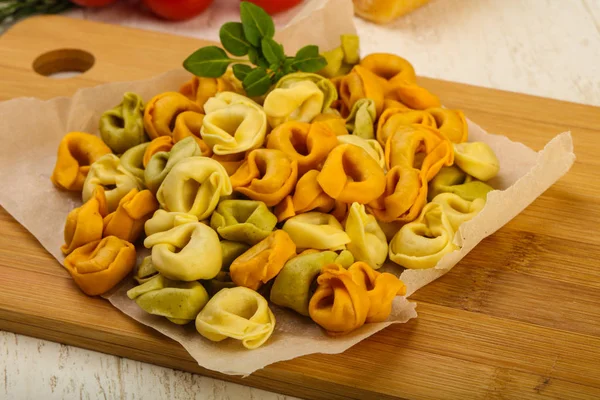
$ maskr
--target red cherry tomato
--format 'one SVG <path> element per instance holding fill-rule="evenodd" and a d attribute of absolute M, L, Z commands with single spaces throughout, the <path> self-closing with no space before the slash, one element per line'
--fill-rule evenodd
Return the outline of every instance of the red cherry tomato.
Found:
<path fill-rule="evenodd" d="M 287 10 L 297 5 L 303 1 L 301 0 L 247 0 L 259 6 L 265 10 L 268 14 L 273 14 Z"/>
<path fill-rule="evenodd" d="M 144 4 L 155 14 L 163 18 L 171 20 L 182 20 L 189 19 L 203 12 L 214 0 L 143 0 Z"/>
<path fill-rule="evenodd" d="M 115 0 L 72 0 L 70 1 L 81 6 L 88 7 L 100 7 L 108 5 L 113 3 L 117 1 Z"/>

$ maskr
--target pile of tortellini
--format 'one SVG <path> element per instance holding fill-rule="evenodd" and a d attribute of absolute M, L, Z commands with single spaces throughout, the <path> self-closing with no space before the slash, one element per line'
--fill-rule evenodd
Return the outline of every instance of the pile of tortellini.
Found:
<path fill-rule="evenodd" d="M 443 255 L 457 249 L 452 240 L 461 223 L 474 217 L 484 206 L 487 193 L 493 189 L 485 182 L 497 174 L 500 164 L 487 144 L 467 142 L 468 127 L 461 111 L 442 108 L 437 97 L 416 83 L 415 71 L 407 61 L 392 54 L 372 54 L 360 60 L 356 55 L 345 57 L 342 48 L 334 50 L 340 69 L 331 63 L 322 74 L 292 73 L 283 77 L 264 97 L 249 99 L 231 72 L 220 78 L 194 78 L 177 92 L 161 93 L 145 102 L 135 93 L 125 93 L 122 103 L 102 114 L 99 125 L 100 136 L 81 132 L 69 132 L 60 143 L 52 181 L 59 189 L 82 192 L 83 205 L 68 214 L 64 232 L 64 265 L 85 294 L 97 296 L 108 291 L 133 271 L 138 284 L 127 293 L 143 310 L 181 325 L 194 321 L 199 334 L 212 341 L 236 338 L 249 350 L 262 345 L 274 331 L 275 319 L 267 301 L 311 318 L 330 335 L 343 335 L 367 323 L 387 320 L 395 296 L 405 294 L 406 287 L 394 274 L 377 271 L 388 259 L 405 268 L 433 268 Z M 136 241 L 152 251 L 136 268 Z"/>

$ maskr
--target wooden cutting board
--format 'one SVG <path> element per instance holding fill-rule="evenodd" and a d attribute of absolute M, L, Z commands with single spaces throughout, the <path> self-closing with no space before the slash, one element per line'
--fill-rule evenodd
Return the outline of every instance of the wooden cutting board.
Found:
<path fill-rule="evenodd" d="M 600 109 L 592 107 L 429 79 L 420 79 L 423 85 L 439 95 L 446 106 L 460 109 L 489 131 L 506 135 L 537 150 L 558 133 L 571 129 L 578 159 L 570 172 L 509 224 L 484 241 L 444 277 L 414 294 L 420 318 L 403 325 L 394 325 L 339 355 L 312 355 L 272 365 L 244 379 L 222 375 L 200 368 L 179 344 L 128 318 L 102 299 L 86 297 L 77 289 L 64 269 L 38 244 L 37 240 L 0 208 L 0 329 L 229 380 L 300 397 L 326 399 L 456 398 L 600 398 L 600 195 Z M 44 98 L 73 94 L 77 88 L 108 82 L 147 78 L 179 66 L 188 53 L 205 44 L 199 40 L 52 16 L 32 18 L 16 25 L 0 38 L 0 100 L 29 95 Z M 66 63 L 82 69 L 93 61 L 93 68 L 78 77 L 62 80 L 37 75 L 32 69 L 33 64 L 46 73 L 63 68 Z M 71 51 L 56 52 L 38 59 L 41 54 L 58 49 L 81 49 L 92 55 Z"/>

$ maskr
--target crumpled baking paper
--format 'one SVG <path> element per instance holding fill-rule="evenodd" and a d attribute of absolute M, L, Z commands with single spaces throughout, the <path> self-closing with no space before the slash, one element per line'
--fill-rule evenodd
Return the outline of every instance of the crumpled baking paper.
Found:
<path fill-rule="evenodd" d="M 0 150 L 0 204 L 18 221 L 29 230 L 60 263 L 65 259 L 60 251 L 64 222 L 69 211 L 81 204 L 79 194 L 60 191 L 51 184 L 50 178 L 55 162 L 58 145 L 63 135 L 71 131 L 83 131 L 97 134 L 98 121 L 101 113 L 119 103 L 125 91 L 138 92 L 146 101 L 159 92 L 176 90 L 191 77 L 184 70 L 174 70 L 150 80 L 107 84 L 80 90 L 71 98 L 57 98 L 47 101 L 30 98 L 22 98 L 0 103 L 0 132 L 2 139 Z M 183 327 L 172 324 L 165 319 L 145 313 L 126 297 L 126 292 L 134 283 L 128 279 L 106 296 L 113 305 L 134 319 L 157 330 L 180 343 L 196 359 L 200 366 L 226 374 L 247 375 L 269 364 L 313 353 L 339 353 L 393 323 L 403 323 L 416 316 L 415 305 L 402 297 L 396 297 L 390 319 L 384 323 L 368 324 L 346 336 L 331 338 L 309 319 L 273 305 L 277 321 L 275 332 L 263 347 L 248 351 L 233 339 L 214 344 L 195 332 L 194 324 Z M 435 268 L 427 270 L 407 270 L 388 264 L 383 268 L 401 275 L 408 288 L 408 295 L 446 273 L 483 239 L 508 222 L 568 171 L 574 160 L 571 136 L 568 132 L 557 136 L 539 153 L 506 137 L 488 134 L 470 121 L 469 141 L 485 141 L 493 148 L 501 163 L 500 173 L 491 183 L 497 190 L 489 194 L 486 206 L 474 219 L 462 225 L 454 240 L 463 248 L 445 256 Z M 338 46 L 341 33 L 354 33 L 352 2 L 345 0 L 312 0 L 289 25 L 277 35 L 289 54 L 309 43 L 319 44 L 325 50 Z"/>

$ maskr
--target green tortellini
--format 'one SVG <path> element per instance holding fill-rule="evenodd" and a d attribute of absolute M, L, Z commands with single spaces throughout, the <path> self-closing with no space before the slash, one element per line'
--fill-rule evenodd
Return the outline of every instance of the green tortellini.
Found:
<path fill-rule="evenodd" d="M 133 147 L 127 150 L 120 158 L 122 166 L 133 175 L 138 179 L 139 183 L 145 185 L 145 168 L 143 164 L 143 159 L 145 151 L 149 144 L 148 142 Z"/>
<path fill-rule="evenodd" d="M 332 78 L 334 77 L 348 74 L 354 65 L 359 63 L 360 59 L 359 38 L 357 35 L 349 34 L 343 34 L 341 37 L 341 45 L 335 49 L 322 53 L 322 55 L 327 61 L 327 66 L 320 70 L 318 73 L 328 78 Z"/>
<path fill-rule="evenodd" d="M 173 228 L 167 231 L 153 234 L 147 237 L 144 242 L 144 246 L 151 249 L 152 263 L 159 273 L 172 280 L 191 281 L 202 279 L 213 279 L 221 269 L 222 263 L 222 252 L 217 233 L 210 227 L 202 223 L 187 223 Z"/>
<path fill-rule="evenodd" d="M 342 267 L 347 269 L 348 268 L 355 262 L 355 259 L 351 252 L 345 249 L 339 253 L 334 262 L 341 265 Z"/>
<path fill-rule="evenodd" d="M 349 132 L 364 139 L 375 139 L 374 124 L 376 117 L 376 110 L 375 103 L 372 99 L 364 98 L 355 102 L 346 121 L 346 127 Z"/>
<path fill-rule="evenodd" d="M 155 194 L 165 178 L 174 166 L 180 161 L 187 158 L 201 155 L 201 150 L 193 136 L 190 136 L 183 139 L 175 144 L 172 148 L 170 152 L 158 152 L 152 156 L 146 167 L 144 175 L 146 186 L 150 190 Z"/>
<path fill-rule="evenodd" d="M 224 288 L 212 297 L 196 318 L 196 329 L 203 336 L 212 341 L 218 342 L 228 338 L 241 340 L 244 347 L 251 349 L 257 348 L 266 342 L 271 335 L 275 327 L 275 317 L 269 307 L 267 300 L 255 291 L 244 287 L 235 287 L 233 288 Z"/>
<path fill-rule="evenodd" d="M 289 88 L 302 81 L 309 81 L 315 83 L 318 88 L 323 92 L 324 97 L 321 111 L 325 112 L 338 97 L 337 90 L 331 81 L 318 74 L 302 72 L 294 72 L 296 73 L 287 74 L 278 81 L 276 88 Z"/>
<path fill-rule="evenodd" d="M 165 232 L 177 226 L 185 224 L 198 222 L 198 218 L 194 215 L 181 212 L 168 212 L 159 208 L 153 215 L 144 225 L 146 235 L 149 236 L 159 232 Z"/>
<path fill-rule="evenodd" d="M 204 283 L 210 297 L 214 296 L 217 293 L 222 289 L 227 288 L 232 288 L 237 286 L 231 279 L 230 275 L 228 271 L 220 271 L 213 279 L 209 280 Z"/>
<path fill-rule="evenodd" d="M 300 80 L 295 82 L 290 83 L 285 87 L 276 88 L 267 95 L 264 104 L 264 110 L 267 116 L 270 126 L 274 128 L 288 121 L 311 122 L 316 116 L 322 112 L 325 99 L 324 93 L 321 90 L 315 83 L 309 80 Z"/>
<path fill-rule="evenodd" d="M 282 229 L 287 232 L 293 241 L 299 249 L 333 250 L 344 249 L 346 244 L 352 241 L 339 222 L 333 215 L 319 212 L 308 212 L 297 215 L 287 220 Z"/>
<path fill-rule="evenodd" d="M 142 284 L 131 289 L 127 293 L 128 298 L 135 300 L 139 307 L 151 314 L 165 317 L 174 323 L 182 325 L 194 320 L 207 303 L 209 299 L 208 294 L 203 286 L 199 283 L 195 281 L 189 282 L 179 282 L 168 279 L 161 275 L 156 276 Z"/>
<path fill-rule="evenodd" d="M 95 189 L 99 185 L 104 187 L 108 211 L 109 213 L 115 211 L 121 199 L 133 189 L 141 189 L 138 179 L 121 165 L 120 159 L 115 154 L 105 154 L 92 164 L 83 185 L 82 196 L 82 200 L 84 203 L 92 197 Z"/>
<path fill-rule="evenodd" d="M 128 92 L 124 94 L 123 101 L 115 107 L 103 113 L 99 122 L 99 129 L 102 140 L 117 154 L 123 153 L 127 150 L 148 140 L 144 130 L 143 120 L 144 106 L 141 97 L 134 93 Z"/>
<path fill-rule="evenodd" d="M 134 278 L 140 285 L 155 277 L 158 273 L 158 272 L 152 263 L 151 256 L 146 256 L 138 267 L 135 273 Z"/>
<path fill-rule="evenodd" d="M 273 230 L 277 223 L 277 217 L 269 211 L 268 207 L 262 201 L 244 200 L 225 200 L 220 202 L 216 210 L 213 212 L 210 223 L 211 227 L 216 230 L 223 239 L 246 243 L 250 245 L 254 245 L 267 237 Z"/>
<path fill-rule="evenodd" d="M 455 166 L 443 167 L 434 178 L 430 181 L 428 189 L 428 202 L 441 193 L 454 193 L 466 200 L 472 201 L 478 198 L 486 199 L 488 193 L 494 189 L 485 183 L 474 179 Z"/>
<path fill-rule="evenodd" d="M 232 194 L 232 185 L 226 170 L 218 161 L 207 157 L 190 157 L 178 162 L 167 175 L 157 193 L 157 199 L 162 208 L 168 211 L 189 213 L 194 215 L 200 220 L 207 219 L 217 206 L 220 198 Z"/>
<path fill-rule="evenodd" d="M 486 203 L 485 199 L 477 198 L 471 201 L 464 199 L 453 193 L 441 193 L 434 198 L 432 202 L 440 205 L 444 213 L 447 217 L 454 230 L 457 231 L 460 225 L 464 222 L 470 220 L 482 210 Z"/>
<path fill-rule="evenodd" d="M 483 142 L 464 142 L 462 143 L 454 144 L 455 164 L 468 174 L 482 181 L 486 181 L 496 176 L 500 168 L 499 161 L 490 146 Z"/>
<path fill-rule="evenodd" d="M 310 299 L 314 291 L 312 287 L 314 281 L 320 273 L 323 266 L 333 263 L 338 263 L 347 269 L 354 261 L 352 255 L 345 249 L 339 256 L 336 252 L 330 251 L 324 251 L 308 250 L 287 261 L 284 266 L 275 279 L 270 294 L 270 299 L 274 304 L 292 309 L 302 315 L 309 316 L 308 307 Z"/>
<path fill-rule="evenodd" d="M 386 168 L 385 154 L 383 149 L 377 140 L 373 139 L 365 139 L 359 136 L 353 135 L 338 135 L 337 138 L 339 143 L 344 144 L 352 144 L 359 147 L 363 148 L 379 165 L 385 172 Z"/>
<path fill-rule="evenodd" d="M 363 261 L 367 263 L 374 269 L 379 269 L 386 260 L 388 252 L 388 245 L 385 234 L 380 227 L 374 216 L 366 213 L 364 205 L 355 202 L 351 206 L 345 224 L 345 231 L 352 241 L 347 244 L 347 248 L 352 254 L 356 261 Z"/>
<path fill-rule="evenodd" d="M 239 154 L 262 146 L 266 135 L 267 127 L 267 117 L 262 107 L 252 100 L 244 96 L 231 92 L 221 92 L 208 100 L 204 106 L 206 113 L 200 132 L 203 140 L 212 150 L 216 155 L 224 155 Z"/>
<path fill-rule="evenodd" d="M 422 269 L 433 268 L 444 255 L 459 248 L 453 242 L 455 232 L 451 224 L 440 205 L 436 203 L 430 203 L 425 206 L 417 219 L 404 225 L 397 233 L 389 244 L 389 254 L 390 260 L 406 268 L 413 269 Z"/>
<path fill-rule="evenodd" d="M 225 240 L 220 242 L 222 251 L 222 265 L 221 270 L 228 271 L 230 266 L 234 260 L 247 251 L 251 246 L 245 243 Z"/>

